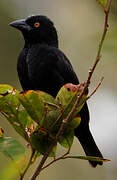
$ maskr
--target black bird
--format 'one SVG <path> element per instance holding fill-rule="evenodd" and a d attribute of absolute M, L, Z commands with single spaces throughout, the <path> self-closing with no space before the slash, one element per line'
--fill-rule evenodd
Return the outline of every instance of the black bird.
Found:
<path fill-rule="evenodd" d="M 32 89 L 33 90 L 41 90 L 46 92 L 50 94 L 55 97 L 62 86 L 68 83 L 78 84 L 79 81 L 75 73 L 71 64 L 68 59 L 64 54 L 58 47 L 58 38 L 56 29 L 52 21 L 45 16 L 39 15 L 34 15 L 29 17 L 25 21 L 25 19 L 12 22 L 10 25 L 21 31 L 23 35 L 25 42 L 24 46 L 19 55 L 18 60 L 17 69 L 20 82 L 22 87 L 24 91 Z M 86 102 L 80 113 L 81 118 L 81 122 L 79 126 L 75 130 L 75 135 L 79 140 L 87 156 L 91 156 L 102 157 L 102 155 L 97 146 L 93 138 L 89 128 L 89 111 Z M 101 165 L 104 163 L 93 161 L 89 161 L 92 166 L 96 168 L 97 164 Z"/>

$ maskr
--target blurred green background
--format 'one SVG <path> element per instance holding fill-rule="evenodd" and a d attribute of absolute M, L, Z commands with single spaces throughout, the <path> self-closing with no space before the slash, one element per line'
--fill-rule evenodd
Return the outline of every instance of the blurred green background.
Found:
<path fill-rule="evenodd" d="M 58 31 L 59 39 L 59 46 L 69 58 L 80 80 L 81 81 L 85 80 L 88 74 L 88 70 L 95 60 L 98 44 L 102 33 L 104 20 L 104 15 L 101 8 L 95 0 L 47 0 L 9 0 L 1 0 L 0 3 L 0 83 L 9 84 L 20 90 L 22 89 L 19 83 L 16 69 L 17 59 L 19 52 L 23 46 L 23 39 L 21 34 L 17 31 L 9 26 L 8 25 L 11 21 L 29 16 L 33 14 L 41 14 L 46 15 L 53 20 Z M 105 163 L 103 167 L 98 167 L 94 169 L 90 167 L 87 161 L 75 160 L 67 160 L 58 162 L 42 172 L 39 179 L 48 180 L 58 180 L 62 179 L 73 180 L 93 180 L 91 179 L 100 180 L 117 180 L 117 140 L 116 142 L 117 134 L 117 85 L 116 81 L 117 73 L 117 7 L 117 1 L 113 0 L 109 21 L 110 27 L 104 43 L 101 60 L 93 76 L 90 88 L 90 92 L 92 91 L 102 76 L 104 76 L 103 84 L 92 98 L 88 100 L 91 118 L 90 127 L 93 135 L 97 143 L 105 158 L 111 159 L 111 162 Z M 0 120 L 0 126 L 2 126 L 5 131 L 7 136 L 11 136 L 17 138 L 21 143 L 26 144 L 21 137 L 17 135 L 12 127 L 8 124 L 6 120 L 1 117 Z M 84 155 L 82 148 L 75 138 L 71 153 L 78 155 Z M 0 170 L 7 166 L 9 160 L 0 153 Z M 29 174 L 31 175 L 34 170 L 34 165 Z"/>

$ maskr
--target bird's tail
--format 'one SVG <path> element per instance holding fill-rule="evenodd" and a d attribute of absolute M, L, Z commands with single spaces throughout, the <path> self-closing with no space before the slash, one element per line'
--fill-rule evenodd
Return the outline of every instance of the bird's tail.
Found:
<path fill-rule="evenodd" d="M 95 142 L 91 133 L 89 129 L 89 127 L 85 127 L 85 130 L 84 127 L 80 127 L 80 124 L 79 126 L 75 131 L 75 135 L 78 139 L 80 142 L 80 143 L 82 146 L 85 152 L 86 156 L 100 157 L 103 158 L 103 157 Z M 96 167 L 98 165 L 102 165 L 103 163 L 104 162 L 90 161 L 88 162 L 90 163 L 92 167 Z"/>

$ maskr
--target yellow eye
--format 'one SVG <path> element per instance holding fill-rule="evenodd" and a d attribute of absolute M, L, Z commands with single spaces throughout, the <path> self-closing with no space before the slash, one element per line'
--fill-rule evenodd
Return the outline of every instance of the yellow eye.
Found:
<path fill-rule="evenodd" d="M 35 22 L 34 25 L 35 29 L 36 28 L 40 27 L 40 23 L 39 22 Z"/>

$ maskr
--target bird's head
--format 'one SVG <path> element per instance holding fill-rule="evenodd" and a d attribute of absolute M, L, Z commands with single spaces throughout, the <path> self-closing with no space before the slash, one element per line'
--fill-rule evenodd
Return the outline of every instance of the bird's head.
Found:
<path fill-rule="evenodd" d="M 21 31 L 23 35 L 26 42 L 29 43 L 33 44 L 36 43 L 43 43 L 52 44 L 56 46 L 58 46 L 58 40 L 56 28 L 54 26 L 53 22 L 45 16 L 39 15 L 32 15 L 26 19 L 18 20 L 10 23 L 10 27 L 11 26 Z"/>

